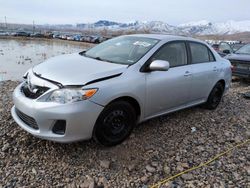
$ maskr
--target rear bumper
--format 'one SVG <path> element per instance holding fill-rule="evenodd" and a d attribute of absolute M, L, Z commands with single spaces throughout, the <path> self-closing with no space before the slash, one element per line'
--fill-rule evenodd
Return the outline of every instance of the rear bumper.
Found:
<path fill-rule="evenodd" d="M 232 75 L 235 76 L 245 78 L 250 78 L 250 70 L 248 74 L 248 72 L 244 72 L 238 71 L 237 72 L 233 72 Z"/>
<path fill-rule="evenodd" d="M 14 105 L 11 112 L 13 118 L 20 127 L 37 137 L 58 142 L 66 143 L 71 142 L 82 140 L 91 139 L 93 130 L 96 120 L 103 109 L 103 107 L 92 102 L 88 100 L 84 101 L 67 104 L 61 104 L 49 102 L 40 102 L 36 100 L 27 98 L 23 94 L 20 90 L 21 84 L 14 90 L 13 97 Z M 55 124 L 57 120 L 66 120 L 66 125 L 65 134 L 63 135 L 56 134 L 51 130 Z M 17 109 L 26 115 L 33 118 L 37 124 L 38 128 L 37 130 L 33 128 L 20 118 L 16 112 L 16 108 Z"/>

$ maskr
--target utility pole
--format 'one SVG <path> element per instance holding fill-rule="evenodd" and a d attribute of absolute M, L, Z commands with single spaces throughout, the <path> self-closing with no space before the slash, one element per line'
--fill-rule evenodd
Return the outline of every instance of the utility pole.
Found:
<path fill-rule="evenodd" d="M 5 27 L 7 30 L 7 19 L 5 15 Z"/>
<path fill-rule="evenodd" d="M 33 19 L 33 33 L 34 35 L 35 27 L 35 23 Z"/>

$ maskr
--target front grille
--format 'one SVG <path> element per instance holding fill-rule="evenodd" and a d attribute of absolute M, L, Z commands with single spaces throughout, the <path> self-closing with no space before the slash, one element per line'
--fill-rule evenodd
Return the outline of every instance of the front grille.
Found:
<path fill-rule="evenodd" d="M 29 88 L 27 83 L 26 83 L 22 86 L 21 90 L 24 94 L 27 97 L 32 99 L 36 99 L 37 98 L 43 94 L 51 88 L 46 87 L 36 86 L 35 85 L 32 92 L 30 88 Z"/>
<path fill-rule="evenodd" d="M 25 114 L 16 108 L 15 109 L 17 115 L 25 124 L 34 129 L 37 130 L 39 129 L 37 123 L 35 119 Z"/>

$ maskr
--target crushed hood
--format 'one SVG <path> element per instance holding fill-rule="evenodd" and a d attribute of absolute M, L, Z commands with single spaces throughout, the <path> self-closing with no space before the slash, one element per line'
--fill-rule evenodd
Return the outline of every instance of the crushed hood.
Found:
<path fill-rule="evenodd" d="M 126 65 L 117 64 L 101 61 L 83 56 L 77 53 L 72 54 L 63 55 L 51 58 L 42 63 L 37 65 L 38 66 L 33 67 L 33 72 L 41 77 L 52 81 L 57 82 L 63 85 L 83 85 L 94 80 L 100 79 L 108 77 L 122 73 L 128 66 Z"/>

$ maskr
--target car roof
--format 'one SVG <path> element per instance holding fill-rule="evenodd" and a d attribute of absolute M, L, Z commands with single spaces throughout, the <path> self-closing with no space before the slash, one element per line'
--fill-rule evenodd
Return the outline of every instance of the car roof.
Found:
<path fill-rule="evenodd" d="M 194 41 L 204 43 L 206 42 L 200 40 L 189 37 L 183 36 L 174 35 L 160 34 L 134 34 L 132 35 L 128 35 L 131 36 L 144 37 L 156 39 L 164 41 L 180 40 L 185 40 Z"/>

